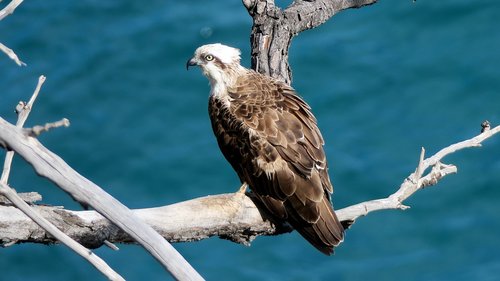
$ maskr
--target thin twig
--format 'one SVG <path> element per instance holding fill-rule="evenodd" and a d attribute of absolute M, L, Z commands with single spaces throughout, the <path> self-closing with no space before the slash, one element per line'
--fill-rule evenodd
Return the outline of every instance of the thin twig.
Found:
<path fill-rule="evenodd" d="M 111 242 L 107 240 L 103 240 L 105 241 L 103 242 L 106 246 L 115 251 L 118 251 L 119 249 L 119 247 L 118 247 L 114 244 Z"/>
<path fill-rule="evenodd" d="M 2 247 L 6 248 L 11 246 L 17 243 L 19 241 L 17 240 L 13 240 L 13 241 L 3 244 Z"/>
<path fill-rule="evenodd" d="M 101 259 L 88 249 L 84 247 L 72 239 L 39 214 L 24 201 L 15 190 L 8 186 L 8 178 L 9 178 L 14 151 L 8 151 L 5 158 L 3 171 L 0 180 L 0 194 L 7 198 L 15 207 L 19 209 L 46 231 L 62 243 L 66 245 L 72 250 L 87 260 L 101 272 L 110 280 L 124 280 L 121 276 L 112 269 Z M 20 102 L 16 108 L 16 112 L 18 113 L 18 119 L 16 123 L 16 128 L 22 128 L 28 117 L 35 101 L 45 80 L 45 76 L 41 75 L 34 92 L 28 103 Z M 39 126 L 38 135 L 42 130 L 47 130 L 55 126 L 59 126 L 59 124 L 49 124 L 44 127 Z M 69 125 L 67 118 L 59 122 L 63 125 Z"/>
<path fill-rule="evenodd" d="M 6 6 L 1 10 L 0 11 L 0 20 L 2 20 L 7 16 L 13 13 L 16 8 L 24 1 L 22 0 L 13 0 Z"/>
<path fill-rule="evenodd" d="M 0 43 L 0 50 L 6 54 L 7 56 L 13 60 L 14 60 L 15 63 L 20 66 L 26 66 L 26 64 L 20 60 L 13 50 L 4 45 L 5 44 Z"/>
<path fill-rule="evenodd" d="M 43 126 L 37 125 L 31 128 L 24 129 L 24 130 L 28 136 L 34 137 L 38 137 L 41 133 L 49 131 L 51 129 L 61 127 L 68 127 L 70 124 L 69 120 L 65 118 L 62 118 L 64 119 L 55 122 L 47 123 Z"/>
<path fill-rule="evenodd" d="M 16 126 L 20 128 L 23 127 L 29 115 L 43 84 L 45 82 L 46 78 L 44 75 L 40 75 L 42 76 L 39 76 L 38 82 L 33 94 L 27 104 L 23 107 L 21 111 L 20 112 L 18 108 L 15 109 L 18 113 L 18 121 L 16 122 Z"/>
<path fill-rule="evenodd" d="M 410 174 L 404 181 L 396 192 L 386 198 L 368 201 L 347 207 L 336 212 L 341 220 L 346 218 L 354 221 L 360 216 L 364 216 L 370 212 L 385 209 L 404 209 L 409 208 L 402 203 L 417 191 L 426 187 L 437 184 L 439 180 L 446 176 L 457 172 L 457 167 L 453 165 L 441 164 L 441 160 L 448 155 L 462 149 L 480 146 L 483 141 L 500 132 L 500 125 L 492 129 L 485 130 L 480 134 L 470 139 L 459 142 L 442 149 L 432 156 L 424 160 L 420 159 L 419 166 L 414 173 Z M 432 167 L 431 171 L 424 176 L 419 177 L 416 173 L 423 173 L 430 167 Z M 420 179 L 417 181 L 412 179 Z M 421 156 L 423 155 L 423 150 Z"/>
<path fill-rule="evenodd" d="M 22 0 L 13 0 L 6 6 L 1 10 L 0 11 L 0 21 L 3 19 L 7 16 L 13 13 L 16 8 L 24 1 Z M 4 45 L 4 44 L 0 43 L 0 50 L 5 53 L 8 57 L 15 61 L 19 66 L 25 66 L 26 64 L 20 60 L 13 50 Z"/>
<path fill-rule="evenodd" d="M 34 103 L 46 78 L 45 76 L 41 75 L 39 78 L 38 82 L 33 94 L 27 104 L 23 102 L 19 102 L 18 106 L 16 106 L 16 111 L 18 114 L 18 118 L 16 123 L 16 127 L 21 128 L 23 127 L 30 113 Z M 4 163 L 3 169 L 0 181 L 7 184 L 9 178 L 11 165 L 14 154 L 14 151 L 8 151 L 5 158 Z"/>
<path fill-rule="evenodd" d="M 32 166 L 37 174 L 50 180 L 56 185 L 72 196 L 75 200 L 90 206 L 114 223 L 132 237 L 155 257 L 169 272 L 177 280 L 204 280 L 201 276 L 170 244 L 153 229 L 135 215 L 124 205 L 101 188 L 71 168 L 65 161 L 42 145 L 36 138 L 28 137 L 20 130 L 0 117 L 0 143 L 4 142 L 9 149 L 13 150 Z"/>

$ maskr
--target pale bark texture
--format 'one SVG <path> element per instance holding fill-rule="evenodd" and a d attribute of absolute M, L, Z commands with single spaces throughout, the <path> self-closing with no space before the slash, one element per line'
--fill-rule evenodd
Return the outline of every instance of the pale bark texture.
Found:
<path fill-rule="evenodd" d="M 133 210 L 134 215 L 143 220 L 170 242 L 184 242 L 195 241 L 215 236 L 243 244 L 248 245 L 255 237 L 263 235 L 275 235 L 291 231 L 287 225 L 275 225 L 267 219 L 266 215 L 260 212 L 252 200 L 251 194 L 234 193 L 203 197 L 162 207 Z M 457 169 L 454 165 L 445 164 L 441 162 L 444 157 L 463 149 L 481 146 L 482 142 L 500 132 L 500 126 L 485 130 L 473 138 L 453 144 L 439 151 L 431 157 L 425 158 L 423 149 L 415 171 L 405 178 L 397 191 L 386 198 L 372 200 L 355 204 L 335 211 L 338 217 L 347 227 L 351 225 L 360 217 L 374 211 L 390 209 L 406 209 L 405 200 L 419 190 L 436 184 L 445 176 L 456 173 Z M 47 219 L 74 239 L 89 248 L 96 248 L 104 244 L 106 240 L 113 243 L 134 243 L 133 239 L 122 230 L 114 225 L 97 212 L 93 211 L 74 211 L 66 210 L 61 207 L 36 206 L 37 210 Z M 7 245 L 15 243 L 29 242 L 50 244 L 58 242 L 17 209 L 3 202 L 0 206 L 0 244 Z M 0 142 L 4 141 L 0 133 Z M 3 129 L 0 121 L 0 132 Z M 84 184 L 82 188 L 88 187 Z"/>

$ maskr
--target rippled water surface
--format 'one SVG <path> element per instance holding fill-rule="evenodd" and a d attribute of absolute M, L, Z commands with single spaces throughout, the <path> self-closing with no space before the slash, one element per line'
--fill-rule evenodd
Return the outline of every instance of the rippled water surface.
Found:
<path fill-rule="evenodd" d="M 240 183 L 222 156 L 211 131 L 207 111 L 208 83 L 198 70 L 185 72 L 185 63 L 197 46 L 218 41 L 242 49 L 244 65 L 249 65 L 249 34 L 252 21 L 239 1 L 25 1 L 13 14 L 0 22 L 0 42 L 14 49 L 27 66 L 20 68 L 0 53 L 0 117 L 15 121 L 13 109 L 17 101 L 29 99 L 40 74 L 48 76 L 28 125 L 40 124 L 65 117 L 71 120 L 71 127 L 57 130 L 41 136 L 41 141 L 78 171 L 101 186 L 131 208 L 159 206 L 206 195 L 235 191 Z M 335 190 L 334 203 L 337 208 L 391 194 L 414 169 L 422 146 L 431 154 L 445 146 L 478 134 L 483 119 L 500 124 L 500 37 L 498 21 L 500 2 L 491 0 L 467 1 L 463 0 L 421 1 L 383 1 L 368 7 L 342 12 L 320 28 L 305 32 L 294 39 L 289 54 L 294 77 L 293 85 L 312 107 L 324 135 Z M 444 160 L 459 166 L 459 173 L 446 178 L 436 186 L 418 193 L 407 202 L 412 208 L 406 211 L 383 211 L 361 219 L 348 231 L 345 243 L 330 257 L 323 256 L 295 233 L 272 237 L 258 237 L 249 248 L 216 238 L 175 246 L 200 273 L 209 280 L 500 280 L 500 136 L 484 143 L 484 147 L 458 152 Z M 0 250 L 0 280 L 103 280 L 102 276 L 91 266 L 62 246 L 45 246 L 24 244 Z M 118 253 L 104 247 L 96 251 L 128 280 L 165 280 L 169 277 L 157 262 L 137 246 L 123 245 Z M 21 191 L 38 190 L 44 197 L 44 203 L 78 209 L 77 205 L 62 192 L 37 176 L 22 160 L 16 159 L 10 185 Z"/>

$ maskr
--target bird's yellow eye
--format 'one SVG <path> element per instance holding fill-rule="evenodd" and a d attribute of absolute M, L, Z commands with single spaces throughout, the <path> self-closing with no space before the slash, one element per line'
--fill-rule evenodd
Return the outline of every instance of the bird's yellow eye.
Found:
<path fill-rule="evenodd" d="M 206 61 L 211 61 L 215 58 L 211 55 L 206 55 L 205 58 Z"/>

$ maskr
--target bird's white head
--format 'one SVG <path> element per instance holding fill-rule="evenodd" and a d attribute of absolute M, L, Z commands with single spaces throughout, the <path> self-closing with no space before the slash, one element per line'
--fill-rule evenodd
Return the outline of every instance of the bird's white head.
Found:
<path fill-rule="evenodd" d="M 217 43 L 215 44 L 209 44 L 201 46 L 195 51 L 194 55 L 187 63 L 186 67 L 193 66 L 200 66 L 205 76 L 207 76 L 213 86 L 222 83 L 229 87 L 233 83 L 239 72 L 245 69 L 240 64 L 240 55 L 241 53 L 239 49 L 238 49 Z"/>

